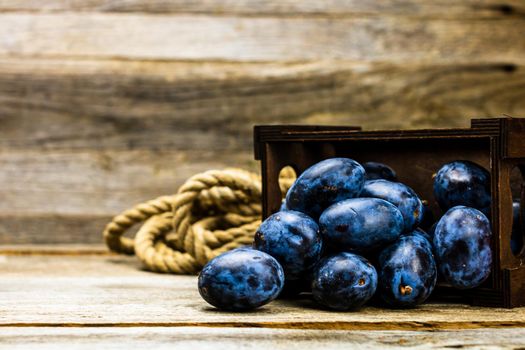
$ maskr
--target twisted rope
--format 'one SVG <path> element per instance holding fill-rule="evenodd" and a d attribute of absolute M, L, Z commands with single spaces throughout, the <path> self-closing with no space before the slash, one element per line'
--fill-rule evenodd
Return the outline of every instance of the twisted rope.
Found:
<path fill-rule="evenodd" d="M 182 185 L 175 195 L 161 197 L 138 205 L 114 217 L 103 232 L 104 239 L 109 249 L 120 254 L 136 255 L 146 269 L 157 272 L 181 274 L 195 274 L 211 259 L 224 252 L 241 246 L 251 244 L 254 234 L 261 221 L 261 181 L 258 175 L 239 169 L 227 169 L 223 170 L 212 170 L 193 176 Z M 290 167 L 281 172 L 279 181 L 282 193 L 286 192 L 295 179 L 295 174 Z M 124 233 L 135 225 L 144 222 L 134 238 L 123 237 Z"/>

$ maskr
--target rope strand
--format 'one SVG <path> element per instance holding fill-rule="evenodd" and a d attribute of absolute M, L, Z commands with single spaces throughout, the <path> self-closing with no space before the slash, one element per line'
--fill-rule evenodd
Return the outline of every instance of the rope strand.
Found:
<path fill-rule="evenodd" d="M 136 255 L 146 269 L 156 272 L 180 274 L 195 274 L 211 259 L 224 252 L 241 246 L 251 244 L 254 234 L 261 221 L 261 181 L 259 175 L 239 169 L 226 169 L 224 170 L 212 170 L 193 176 L 182 185 L 175 195 L 161 197 L 140 204 L 116 216 L 107 225 L 103 233 L 104 240 L 109 249 L 120 254 Z M 280 186 L 284 194 L 295 180 L 295 172 L 287 170 L 281 173 Z M 133 226 L 145 222 L 132 239 L 123 236 Z"/>

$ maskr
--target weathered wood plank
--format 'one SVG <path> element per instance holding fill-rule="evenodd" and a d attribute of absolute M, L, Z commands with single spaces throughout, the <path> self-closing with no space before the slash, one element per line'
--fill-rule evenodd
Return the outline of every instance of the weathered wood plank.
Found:
<path fill-rule="evenodd" d="M 131 257 L 93 256 L 4 256 L 0 260 L 0 272 L 2 276 L 2 286 L 0 290 L 0 325 L 5 326 L 57 325 L 70 326 L 90 325 L 95 326 L 205 326 L 363 330 L 421 330 L 525 327 L 525 308 L 510 309 L 479 308 L 458 304 L 428 304 L 412 310 L 390 310 L 367 307 L 358 312 L 343 313 L 320 310 L 307 298 L 296 301 L 276 301 L 256 311 L 244 313 L 221 312 L 208 306 L 199 296 L 196 286 L 196 277 L 154 274 L 138 270 L 136 259 Z"/>
<path fill-rule="evenodd" d="M 232 153 L 220 155 L 214 152 L 178 152 L 173 150 L 159 151 L 142 150 L 130 151 L 108 151 L 100 152 L 87 150 L 83 151 L 40 152 L 36 151 L 0 153 L 0 162 L 2 169 L 0 173 L 0 211 L 3 215 L 29 213 L 38 215 L 51 213 L 75 215 L 107 216 L 124 209 L 131 205 L 159 196 L 174 193 L 185 180 L 196 173 L 215 168 L 222 168 L 226 164 L 251 169 L 255 168 L 255 161 L 251 161 L 251 154 L 238 154 Z"/>
<path fill-rule="evenodd" d="M 214 168 L 236 166 L 257 171 L 258 167 L 252 159 L 252 125 L 267 123 L 308 123 L 361 125 L 367 128 L 402 128 L 467 126 L 469 117 L 495 116 L 505 113 L 525 116 L 525 70 L 523 66 L 495 64 L 463 65 L 421 65 L 409 66 L 340 62 L 317 62 L 297 64 L 260 63 L 243 63 L 128 62 L 124 61 L 1 59 L 0 64 L 0 191 L 0 243 L 100 243 L 100 232 L 111 216 L 136 203 L 174 192 L 181 183 L 195 173 Z"/>
<path fill-rule="evenodd" d="M 17 0 L 0 0 L 0 11 L 33 11 L 44 12 L 75 11 L 116 12 L 177 13 L 254 15 L 271 15 L 275 16 L 292 15 L 325 15 L 338 17 L 360 15 L 407 15 L 411 17 L 419 17 L 458 18 L 462 19 L 477 18 L 495 18 L 504 16 L 521 15 L 525 12 L 525 6 L 521 0 L 508 0 L 503 2 L 496 0 L 485 0 L 481 1 L 469 0 L 460 2 L 451 0 L 430 1 L 426 0 L 375 0 L 371 1 L 343 0 L 316 1 L 312 0 L 271 0 L 267 1 L 245 0 L 206 0 L 197 2 L 189 0 L 151 0 L 147 1 L 137 0 L 27 0 L 22 2 Z"/>
<path fill-rule="evenodd" d="M 280 17 L 223 17 L 199 15 L 152 15 L 96 13 L 68 13 L 59 14 L 31 14 L 7 13 L 0 15 L 0 32 L 9 33 L 0 43 L 0 55 L 11 56 L 123 58 L 130 59 L 193 60 L 268 61 L 297 61 L 327 59 L 335 59 L 380 61 L 385 60 L 407 64 L 424 61 L 443 62 L 500 62 L 523 63 L 525 59 L 525 38 L 522 34 L 525 27 L 525 20 L 521 18 L 511 18 L 494 21 L 431 19 L 423 21 L 417 19 L 393 17 L 383 19 L 363 17 L 334 19 L 326 18 Z"/>
<path fill-rule="evenodd" d="M 367 128 L 406 128 L 467 126 L 470 117 L 498 116 L 502 114 L 525 115 L 525 67 L 500 64 L 459 65 L 405 65 L 337 62 L 318 62 L 298 64 L 258 64 L 146 62 L 71 60 L 20 60 L 2 59 L 0 65 L 0 149 L 123 149 L 200 150 L 208 152 L 240 151 L 248 155 L 251 150 L 253 125 L 268 123 L 308 123 L 361 125 Z M 225 156 L 223 165 L 234 165 Z"/>
<path fill-rule="evenodd" d="M 100 243 L 88 244 L 69 243 L 53 244 L 16 244 L 12 245 L 6 244 L 0 244 L 0 255 L 22 255 L 26 256 L 41 255 L 61 256 L 62 255 L 76 256 L 81 255 L 114 255 L 115 253 L 109 251 L 103 243 L 99 242 Z"/>
<path fill-rule="evenodd" d="M 171 349 L 175 347 L 199 350 L 234 349 L 313 349 L 346 349 L 354 347 L 362 349 L 390 349 L 405 348 L 418 349 L 441 348 L 482 348 L 515 349 L 525 344 L 525 329 L 488 329 L 453 331 L 347 331 L 239 328 L 161 327 L 142 327 L 124 328 L 120 327 L 104 328 L 87 327 L 79 328 L 56 328 L 6 327 L 0 329 L 0 348 L 10 349 L 46 349 L 67 348 L 74 344 L 76 349 L 110 348 L 115 349 Z"/>
<path fill-rule="evenodd" d="M 112 216 L 138 203 L 161 196 L 174 193 L 181 184 L 194 174 L 215 168 L 236 167 L 257 171 L 257 166 L 248 149 L 244 152 L 221 152 L 216 150 L 202 151 L 150 150 L 145 149 L 129 151 L 125 150 L 109 151 L 84 150 L 78 151 L 0 151 L 0 199 L 0 244 L 73 243 L 101 243 L 101 232 Z"/>
<path fill-rule="evenodd" d="M 16 245 L 37 244 L 41 245 L 54 244 L 91 244 L 102 243 L 102 232 L 104 228 L 111 219 L 117 212 L 109 212 L 104 215 L 93 215 L 55 214 L 51 213 L 47 214 L 43 214 L 23 212 L 7 214 L 0 213 L 0 244 L 9 245 Z M 38 202 L 43 206 L 44 196 L 40 196 Z M 21 193 L 18 194 L 25 199 L 29 193 Z M 56 194 L 47 192 L 47 196 L 53 198 Z M 108 193 L 106 201 L 111 201 L 111 194 Z M 57 193 L 56 197 L 64 197 L 64 193 Z M 126 205 L 129 207 L 135 204 L 130 202 Z M 89 211 L 89 207 L 85 207 L 84 210 Z M 136 230 L 130 230 L 131 235 Z M 41 210 L 45 210 L 45 207 L 40 207 Z"/>

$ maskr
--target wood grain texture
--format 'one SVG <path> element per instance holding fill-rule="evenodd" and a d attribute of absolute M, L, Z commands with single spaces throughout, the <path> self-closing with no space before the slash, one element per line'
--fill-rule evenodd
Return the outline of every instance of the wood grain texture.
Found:
<path fill-rule="evenodd" d="M 428 304 L 413 310 L 391 310 L 366 307 L 360 311 L 343 313 L 320 310 L 307 298 L 296 301 L 276 301 L 256 311 L 243 313 L 222 312 L 208 306 L 199 296 L 196 286 L 196 276 L 181 276 L 156 274 L 140 271 L 134 257 L 92 256 L 4 256 L 0 257 L 0 271 L 3 281 L 0 291 L 0 326 L 155 326 L 246 327 L 349 330 L 428 330 L 525 327 L 525 308 L 503 309 L 472 307 L 460 304 Z"/>
<path fill-rule="evenodd" d="M 304 0 L 271 0 L 267 1 L 245 0 L 206 0 L 202 1 L 180 0 L 167 1 L 163 0 L 54 0 L 27 0 L 22 2 L 17 0 L 0 0 L 0 11 L 24 11 L 47 12 L 76 11 L 107 12 L 132 12 L 165 14 L 170 13 L 188 13 L 221 15 L 225 14 L 267 16 L 305 15 L 332 16 L 336 17 L 362 15 L 401 15 L 425 18 L 431 17 L 468 19 L 469 18 L 495 18 L 507 16 L 522 15 L 525 11 L 525 6 L 521 0 L 508 0 L 503 2 L 496 0 L 484 0 L 480 1 L 470 0 L 463 1 L 443 0 L 436 1 L 420 0 L 375 0 L 369 1 L 347 0 L 330 0 L 326 1 Z"/>
<path fill-rule="evenodd" d="M 55 244 L 94 244 L 103 242 L 102 235 L 103 229 L 112 218 L 111 214 L 98 215 L 80 214 L 82 215 L 66 214 L 41 214 L 21 211 L 17 213 L 5 214 L 0 214 L 0 244 L 7 245 L 15 245 L 38 244 L 42 245 Z M 55 198 L 55 193 L 47 193 L 46 197 Z M 25 198 L 29 193 L 20 193 L 20 199 Z M 65 197 L 63 193 L 61 195 L 57 192 L 56 197 Z M 112 195 L 108 192 L 107 200 L 111 199 Z M 41 208 L 45 208 L 45 203 L 40 203 Z M 122 203 L 122 205 L 132 206 L 131 202 L 127 204 Z M 134 233 L 137 230 L 131 229 L 130 234 Z M 39 200 L 43 201 L 46 196 L 42 196 Z M 66 197 L 66 205 L 68 201 Z"/>
<path fill-rule="evenodd" d="M 470 117 L 498 116 L 502 114 L 525 115 L 525 70 L 523 66 L 500 64 L 472 64 L 452 66 L 435 64 L 410 66 L 389 64 L 335 62 L 317 62 L 297 64 L 262 64 L 151 62 L 68 60 L 5 60 L 0 60 L 0 149 L 8 150 L 21 149 L 169 149 L 213 152 L 236 151 L 251 152 L 253 124 L 294 123 L 360 125 L 367 129 L 466 126 Z"/>
<path fill-rule="evenodd" d="M 5 327 L 0 329 L 0 349 L 45 349 L 68 348 L 75 343 L 75 349 L 109 348 L 114 349 L 170 349 L 177 348 L 201 350 L 234 349 L 284 349 L 289 350 L 302 349 L 306 350 L 329 349 L 346 349 L 354 347 L 362 349 L 398 349 L 402 348 L 419 349 L 439 348 L 506 349 L 516 349 L 525 345 L 525 329 L 488 329 L 453 331 L 343 331 L 317 330 L 236 328 L 164 327 L 141 327 L 125 328 L 121 327 L 101 328 L 92 327 L 74 328 L 54 328 L 50 327 L 32 328 Z"/>
<path fill-rule="evenodd" d="M 416 0 L 329 1 L 181 0 L 61 0 L 29 1 L 0 0 L 0 73 L 0 243 L 100 243 L 100 231 L 111 216 L 136 203 L 175 191 L 186 178 L 205 169 L 232 166 L 258 170 L 252 159 L 252 128 L 253 124 L 289 123 L 361 125 L 368 129 L 466 126 L 470 117 L 498 116 L 504 113 L 525 117 L 525 5 L 521 0 L 440 1 Z"/>
<path fill-rule="evenodd" d="M 252 128 L 254 124 L 291 123 L 361 125 L 368 129 L 467 126 L 470 117 L 496 116 L 502 113 L 525 116 L 525 70 L 522 66 L 499 64 L 457 65 L 417 65 L 408 67 L 394 64 L 335 62 L 326 61 L 295 64 L 265 63 L 231 63 L 145 62 L 93 60 L 0 59 L 0 197 L 0 243 L 100 243 L 100 232 L 111 216 L 139 202 L 174 192 L 188 177 L 207 169 L 234 166 L 259 171 L 252 155 Z"/>
<path fill-rule="evenodd" d="M 246 17 L 194 15 L 152 15 L 97 13 L 78 14 L 69 12 L 61 14 L 36 14 L 6 13 L 0 15 L 0 32 L 9 33 L 0 42 L 0 56 L 79 57 L 169 60 L 281 61 L 324 60 L 328 59 L 382 61 L 386 60 L 406 64 L 429 61 L 462 63 L 481 62 L 496 62 L 523 63 L 525 59 L 525 38 L 522 34 L 525 27 L 525 19 L 511 17 L 494 21 L 434 19 L 422 21 L 417 19 L 392 17 L 380 19 L 366 17 L 334 19 L 328 18 Z"/>
<path fill-rule="evenodd" d="M 145 150 L 125 151 L 92 151 L 8 152 L 0 154 L 0 162 L 2 169 L 0 176 L 0 196 L 4 199 L 0 205 L 0 211 L 5 215 L 12 213 L 29 213 L 36 214 L 57 213 L 77 215 L 107 215 L 123 209 L 131 204 L 140 202 L 151 197 L 175 193 L 178 187 L 188 178 L 196 173 L 215 168 L 221 168 L 226 164 L 246 168 L 255 167 L 255 163 L 245 154 L 228 154 L 226 158 L 220 158 L 218 153 L 163 151 L 153 151 Z M 20 196 L 26 197 L 25 201 L 21 200 Z"/>
<path fill-rule="evenodd" d="M 11 244 L 13 245 L 5 244 L 0 244 L 0 255 L 31 256 L 39 255 L 62 256 L 67 255 L 65 256 L 98 255 L 114 255 L 117 253 L 110 252 L 103 243 L 84 244 L 72 243 L 62 243 L 58 244 Z"/>
<path fill-rule="evenodd" d="M 215 168 L 219 169 L 236 166 L 251 170 L 256 170 L 256 165 L 248 152 L 223 154 L 211 151 L 182 152 L 173 150 L 95 151 L 91 150 L 77 151 L 54 151 L 44 152 L 36 150 L 20 152 L 0 152 L 0 196 L 4 199 L 0 203 L 0 243 L 6 244 L 55 243 L 101 243 L 103 229 L 113 215 L 138 203 L 164 195 L 173 193 L 188 178 L 197 173 Z"/>

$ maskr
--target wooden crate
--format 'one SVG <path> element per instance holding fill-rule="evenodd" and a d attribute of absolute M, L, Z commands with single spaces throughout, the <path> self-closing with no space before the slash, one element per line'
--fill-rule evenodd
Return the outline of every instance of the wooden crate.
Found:
<path fill-rule="evenodd" d="M 509 308 L 525 305 L 525 285 L 524 248 L 517 256 L 511 252 L 510 243 L 513 219 L 510 178 L 512 170 L 516 167 L 523 172 L 525 165 L 525 119 L 507 118 L 490 119 L 472 119 L 470 128 L 452 129 L 374 131 L 360 131 L 355 127 L 326 127 L 256 126 L 254 132 L 256 159 L 261 160 L 263 183 L 263 209 L 265 217 L 279 210 L 282 196 L 278 184 L 279 171 L 286 166 L 292 166 L 298 174 L 316 162 L 332 157 L 350 157 L 360 162 L 375 161 L 387 163 L 397 171 L 400 181 L 409 185 L 424 199 L 428 200 L 434 213 L 441 211 L 433 199 L 431 177 L 443 164 L 455 160 L 471 160 L 490 170 L 491 176 L 492 205 L 491 211 L 493 263 L 491 276 L 481 287 L 461 292 L 446 288 L 437 288 L 436 295 L 465 297 L 474 305 L 505 307 Z M 521 203 L 525 203 L 522 190 Z"/>

